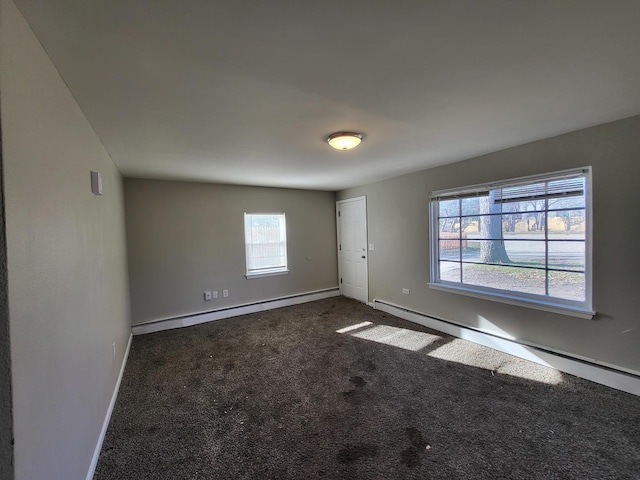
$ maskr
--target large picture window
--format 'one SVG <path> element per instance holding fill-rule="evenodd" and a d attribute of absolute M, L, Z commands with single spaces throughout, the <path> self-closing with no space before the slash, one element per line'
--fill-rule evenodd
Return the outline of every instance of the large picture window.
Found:
<path fill-rule="evenodd" d="M 255 214 L 245 213 L 244 219 L 245 225 L 246 277 L 252 277 L 287 273 L 287 261 L 286 222 L 284 213 L 266 214 Z"/>
<path fill-rule="evenodd" d="M 431 287 L 518 304 L 525 304 L 549 310 L 589 317 L 593 315 L 591 303 L 591 260 L 590 167 L 580 169 L 431 193 Z"/>

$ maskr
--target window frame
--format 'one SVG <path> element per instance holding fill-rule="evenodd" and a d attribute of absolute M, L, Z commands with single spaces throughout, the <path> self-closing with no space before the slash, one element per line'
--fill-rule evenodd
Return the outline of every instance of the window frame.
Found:
<path fill-rule="evenodd" d="M 430 258 L 430 280 L 428 284 L 432 289 L 536 309 L 583 318 L 590 319 L 596 314 L 592 307 L 592 253 L 593 247 L 592 188 L 591 167 L 588 166 L 536 175 L 528 176 L 431 192 L 429 196 L 430 229 L 429 234 Z M 570 300 L 557 297 L 494 288 L 444 280 L 440 278 L 440 241 L 439 209 L 440 201 L 468 196 L 478 196 L 482 193 L 501 188 L 556 180 L 580 174 L 584 179 L 585 249 L 584 268 L 585 296 L 584 301 Z M 547 275 L 549 271 L 554 271 L 547 262 L 544 268 L 539 268 Z M 545 233 L 545 251 L 547 251 L 548 237 Z M 545 214 L 551 211 L 546 204 Z M 461 267 L 465 263 L 460 260 Z"/>
<path fill-rule="evenodd" d="M 244 218 L 245 272 L 245 277 L 248 279 L 260 278 L 279 275 L 285 275 L 289 273 L 288 264 L 288 254 L 286 216 L 285 212 L 266 213 L 262 212 L 258 213 L 252 213 L 244 212 Z M 280 257 L 284 259 L 283 265 L 264 267 L 259 269 L 255 268 L 250 268 L 251 260 L 249 246 L 257 244 L 249 241 L 248 231 L 249 221 L 254 217 L 275 217 L 273 216 L 282 217 L 279 219 L 280 229 L 280 235 L 284 237 L 284 254 Z"/>

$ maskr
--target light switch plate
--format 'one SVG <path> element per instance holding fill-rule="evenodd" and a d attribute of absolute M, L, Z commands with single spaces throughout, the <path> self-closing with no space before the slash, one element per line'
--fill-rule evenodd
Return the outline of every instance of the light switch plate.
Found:
<path fill-rule="evenodd" d="M 96 195 L 102 195 L 103 193 L 103 185 L 102 176 L 99 172 L 93 171 L 91 171 L 91 188 L 92 192 Z"/>

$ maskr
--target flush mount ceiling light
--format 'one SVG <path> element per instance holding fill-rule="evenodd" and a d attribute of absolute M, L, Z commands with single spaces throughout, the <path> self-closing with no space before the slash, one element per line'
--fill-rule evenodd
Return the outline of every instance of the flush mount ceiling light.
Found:
<path fill-rule="evenodd" d="M 356 147 L 362 142 L 363 136 L 362 134 L 354 132 L 337 132 L 328 136 L 327 141 L 330 146 L 338 150 L 348 150 Z"/>

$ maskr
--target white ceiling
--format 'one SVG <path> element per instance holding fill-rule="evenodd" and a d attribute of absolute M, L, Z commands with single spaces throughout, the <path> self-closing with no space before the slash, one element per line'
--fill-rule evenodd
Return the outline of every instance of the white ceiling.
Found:
<path fill-rule="evenodd" d="M 640 114 L 640 2 L 636 0 L 447 0 L 110 0 L 15 0 L 123 175 L 127 176 L 330 190 L 337 190 L 467 158 L 605 122 Z M 366 133 L 365 141 L 355 151 L 333 151 L 324 140 L 329 133 L 345 129 Z"/>

